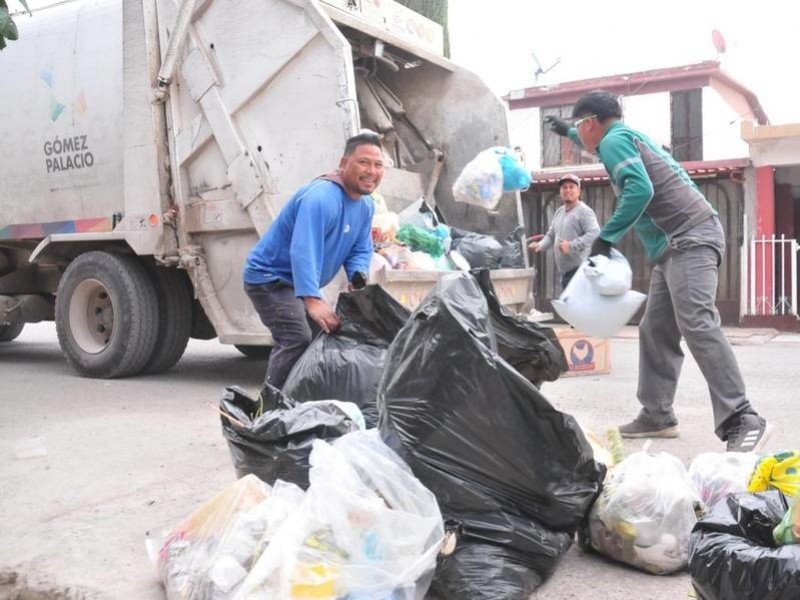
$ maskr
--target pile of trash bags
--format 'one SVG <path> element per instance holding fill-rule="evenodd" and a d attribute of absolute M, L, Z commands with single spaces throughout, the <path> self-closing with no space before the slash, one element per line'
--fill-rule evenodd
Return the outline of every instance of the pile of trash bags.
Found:
<path fill-rule="evenodd" d="M 631 290 L 632 282 L 632 271 L 627 260 L 617 249 L 612 249 L 610 258 L 600 255 L 591 257 L 582 263 L 558 299 L 552 301 L 553 308 L 563 319 L 577 330 L 589 335 L 602 338 L 612 337 L 630 320 L 645 300 L 647 295 Z"/>
<path fill-rule="evenodd" d="M 602 492 L 590 510 L 587 527 L 580 530 L 582 546 L 652 574 L 662 575 L 689 568 L 700 598 L 704 600 L 740 600 L 800 598 L 800 455 L 795 450 L 762 456 L 751 453 L 706 453 L 698 455 L 687 470 L 677 458 L 665 453 L 649 454 L 647 443 L 643 451 L 619 460 L 617 451 L 612 452 L 614 460 L 605 462 L 609 467 Z M 599 460 L 606 454 L 603 440 L 593 438 L 588 434 Z"/>
<path fill-rule="evenodd" d="M 320 440 L 314 442 L 311 454 L 310 488 L 305 492 L 296 486 L 279 480 L 271 487 L 251 475 L 238 480 L 172 529 L 158 549 L 156 563 L 169 600 L 246 600 L 369 599 L 422 600 L 427 592 L 445 534 L 436 498 L 415 478 L 404 463 L 379 438 L 377 431 L 349 433 L 330 444 Z"/>
<path fill-rule="evenodd" d="M 357 404 L 368 427 L 376 427 L 378 422 L 377 396 L 379 383 L 385 367 L 388 348 L 407 321 L 411 313 L 396 301 L 380 286 L 368 285 L 364 289 L 340 294 L 336 309 L 343 325 L 333 334 L 319 334 L 294 366 L 282 390 L 284 394 L 296 402 L 303 402 L 333 398 Z M 488 271 L 480 270 L 472 274 L 485 300 L 495 336 L 497 353 L 527 379 L 538 387 L 545 381 L 554 381 L 568 369 L 565 355 L 554 331 L 550 328 L 516 318 L 501 305 Z"/>
<path fill-rule="evenodd" d="M 334 400 L 298 403 L 267 383 L 255 400 L 239 387 L 226 388 L 220 401 L 221 422 L 223 435 L 227 441 L 237 478 L 252 474 L 270 485 L 279 479 L 294 484 L 304 489 L 308 487 L 309 458 L 315 440 L 333 440 L 351 432 L 366 428 L 363 418 L 356 404 Z"/>
<path fill-rule="evenodd" d="M 399 214 L 376 208 L 372 226 L 374 253 L 371 268 L 371 275 L 374 280 L 381 270 L 462 271 L 479 268 L 526 268 L 526 263 L 523 249 L 524 229 L 519 227 L 512 232 L 496 236 L 480 234 L 448 226 L 439 212 L 430 208 L 421 198 Z"/>
<path fill-rule="evenodd" d="M 531 373 L 527 379 L 499 354 L 499 345 L 505 334 L 497 332 L 486 295 L 474 276 L 453 273 L 443 277 L 416 310 L 390 346 L 378 397 L 381 435 L 439 500 L 442 513 L 459 533 L 454 553 L 440 562 L 433 585 L 434 592 L 443 598 L 526 598 L 550 573 L 571 544 L 573 535 L 600 490 L 605 468 L 593 460 L 593 451 L 575 420 L 552 406 L 529 379 L 542 379 L 544 374 Z"/>

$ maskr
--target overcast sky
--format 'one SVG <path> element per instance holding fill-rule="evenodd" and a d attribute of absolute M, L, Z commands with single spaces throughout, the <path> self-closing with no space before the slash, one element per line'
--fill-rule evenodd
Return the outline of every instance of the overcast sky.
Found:
<path fill-rule="evenodd" d="M 678 65 L 714 59 L 716 54 L 711 38 L 711 30 L 719 29 L 727 41 L 727 52 L 721 57 L 723 69 L 757 94 L 772 123 L 800 122 L 800 3 L 796 0 L 675 0 L 668 2 L 641 0 L 607 0 L 600 2 L 577 0 L 540 2 L 535 0 L 448 0 L 452 59 L 479 74 L 494 92 L 501 96 L 513 89 L 534 85 L 535 64 L 531 55 L 535 52 L 544 69 L 549 68 L 559 57 L 562 61 L 546 74 L 539 77 L 539 84 L 552 84 L 570 80 Z M 53 4 L 56 0 L 28 0 L 32 7 Z M 19 0 L 10 0 L 11 8 L 20 8 Z"/>
<path fill-rule="evenodd" d="M 548 69 L 559 57 L 562 61 L 546 74 L 539 77 L 538 85 L 714 60 L 717 55 L 711 35 L 713 28 L 721 31 L 727 43 L 727 52 L 720 56 L 723 70 L 756 93 L 772 123 L 800 122 L 800 5 L 796 0 L 761 0 L 750 2 L 738 0 L 676 0 L 668 2 L 626 0 L 538 2 L 531 0 L 449 0 L 449 18 L 452 60 L 479 74 L 494 92 L 502 96 L 510 90 L 534 85 L 535 64 L 531 54 L 535 52 L 544 69 Z"/>

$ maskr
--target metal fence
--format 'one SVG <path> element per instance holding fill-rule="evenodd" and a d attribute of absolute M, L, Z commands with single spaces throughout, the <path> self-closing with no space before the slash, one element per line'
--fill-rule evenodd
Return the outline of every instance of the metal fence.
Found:
<path fill-rule="evenodd" d="M 742 246 L 742 269 L 747 271 L 742 275 L 742 298 L 740 306 L 744 309 L 742 315 L 798 315 L 798 273 L 797 256 L 800 246 L 797 240 L 782 236 L 778 237 L 774 236 L 768 237 L 752 238 Z"/>

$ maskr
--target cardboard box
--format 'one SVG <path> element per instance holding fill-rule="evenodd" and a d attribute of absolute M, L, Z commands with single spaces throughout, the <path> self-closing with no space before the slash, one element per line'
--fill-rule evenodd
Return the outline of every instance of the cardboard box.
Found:
<path fill-rule="evenodd" d="M 610 372 L 610 339 L 597 338 L 585 335 L 580 332 L 570 328 L 559 328 L 554 330 L 564 350 L 569 364 L 569 370 L 563 377 L 574 376 L 606 374 Z"/>

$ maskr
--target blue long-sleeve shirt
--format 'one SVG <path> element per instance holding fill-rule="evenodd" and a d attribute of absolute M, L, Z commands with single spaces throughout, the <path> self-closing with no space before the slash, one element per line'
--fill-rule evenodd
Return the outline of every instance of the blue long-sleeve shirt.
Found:
<path fill-rule="evenodd" d="M 357 271 L 368 275 L 373 252 L 371 229 L 374 207 L 372 199 L 366 196 L 356 200 L 350 198 L 339 184 L 328 179 L 315 179 L 292 196 L 268 230 L 247 257 L 243 277 L 245 283 L 253 285 L 281 281 L 293 286 L 297 297 L 321 297 L 320 289 L 330 282 L 343 265 L 349 281 Z"/>

